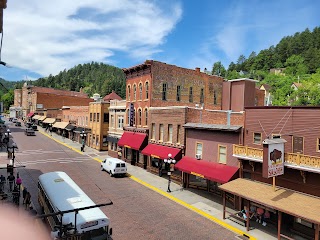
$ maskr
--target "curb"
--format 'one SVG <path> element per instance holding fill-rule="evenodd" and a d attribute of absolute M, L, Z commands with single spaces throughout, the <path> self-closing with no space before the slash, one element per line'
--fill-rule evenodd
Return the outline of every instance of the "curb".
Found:
<path fill-rule="evenodd" d="M 251 240 L 256 240 L 258 239 L 237 228 L 203 211 L 177 198 L 164 191 L 157 188 L 132 175 L 128 173 L 127 172 L 127 176 L 132 180 L 150 189 L 171 200 L 189 209 L 204 217 L 237 234 L 239 234 Z M 70 149 L 83 155 L 84 155 L 84 153 L 77 149 L 66 144 L 66 143 L 62 142 L 59 140 L 54 138 L 45 132 L 39 131 L 42 134 L 50 138 L 60 144 Z M 102 160 L 96 157 L 94 157 L 90 159 L 92 159 L 98 162 L 102 162 Z"/>

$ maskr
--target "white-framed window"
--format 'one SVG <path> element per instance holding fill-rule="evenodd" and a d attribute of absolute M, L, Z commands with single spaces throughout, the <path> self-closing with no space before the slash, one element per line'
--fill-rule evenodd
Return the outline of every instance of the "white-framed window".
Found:
<path fill-rule="evenodd" d="M 142 100 L 142 83 L 139 83 L 139 99 Z"/>
<path fill-rule="evenodd" d="M 198 142 L 196 144 L 196 155 L 199 155 L 197 154 L 202 155 L 203 145 L 202 143 Z"/>
<path fill-rule="evenodd" d="M 115 126 L 115 124 L 114 115 L 109 116 L 111 117 L 111 127 L 114 128 Z"/>
<path fill-rule="evenodd" d="M 137 88 L 135 84 L 134 83 L 133 88 L 134 102 L 136 100 Z"/>
<path fill-rule="evenodd" d="M 149 99 L 149 82 L 146 82 L 145 85 L 145 91 L 146 95 L 145 98 L 148 99 Z"/>
<path fill-rule="evenodd" d="M 226 164 L 227 162 L 227 147 L 225 146 L 219 145 L 218 148 L 219 154 L 218 158 L 219 156 L 219 163 L 221 163 Z"/>
<path fill-rule="evenodd" d="M 123 116 L 119 116 L 118 119 L 118 128 L 121 129 L 123 128 L 124 121 L 124 117 Z"/>
<path fill-rule="evenodd" d="M 256 144 L 261 144 L 261 136 L 262 138 L 261 133 L 257 133 L 256 131 L 253 135 L 253 143 Z"/>

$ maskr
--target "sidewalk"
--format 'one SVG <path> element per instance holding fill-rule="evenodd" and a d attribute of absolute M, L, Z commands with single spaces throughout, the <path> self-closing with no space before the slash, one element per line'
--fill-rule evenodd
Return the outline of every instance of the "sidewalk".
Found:
<path fill-rule="evenodd" d="M 141 168 L 127 164 L 128 173 L 131 179 L 168 198 L 199 214 L 220 225 L 234 232 L 239 235 L 240 239 L 263 239 L 268 240 L 277 239 L 277 230 L 270 227 L 264 227 L 260 224 L 252 223 L 253 229 L 247 232 L 245 227 L 235 222 L 228 219 L 223 220 L 222 208 L 222 199 L 217 198 L 215 202 L 213 194 L 202 192 L 198 194 L 191 191 L 193 190 L 184 189 L 179 185 L 171 181 L 171 193 L 167 193 L 168 180 L 148 172 Z M 54 133 L 51 135 L 47 133 L 40 127 L 39 132 L 61 144 L 81 154 L 89 156 L 100 163 L 104 158 L 108 156 L 107 152 L 101 152 L 86 146 L 85 148 L 85 152 L 80 152 L 81 144 L 65 138 Z"/>

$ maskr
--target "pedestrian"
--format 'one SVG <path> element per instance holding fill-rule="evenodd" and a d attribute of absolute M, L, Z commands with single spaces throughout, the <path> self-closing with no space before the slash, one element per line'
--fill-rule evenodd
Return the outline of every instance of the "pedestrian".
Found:
<path fill-rule="evenodd" d="M 4 190 L 4 186 L 6 182 L 6 178 L 1 174 L 0 179 L 0 192 L 3 192 Z"/>
<path fill-rule="evenodd" d="M 14 188 L 12 192 L 13 199 L 13 203 L 17 205 L 19 205 L 19 191 L 18 186 L 14 186 Z"/>
<path fill-rule="evenodd" d="M 23 200 L 23 204 L 25 204 L 26 197 L 28 190 L 27 192 L 27 187 L 24 187 L 23 191 L 22 192 Z"/>
<path fill-rule="evenodd" d="M 25 204 L 25 209 L 28 210 L 29 210 L 29 209 L 31 202 L 31 195 L 29 191 L 26 193 Z"/>
<path fill-rule="evenodd" d="M 16 184 L 18 188 L 19 191 L 22 189 L 20 188 L 22 183 L 22 179 L 20 178 L 19 173 L 17 175 Z"/>
<path fill-rule="evenodd" d="M 10 193 L 12 191 L 14 182 L 15 181 L 15 177 L 12 172 L 11 172 L 9 176 L 8 175 L 7 179 L 9 183 L 9 185 Z"/>

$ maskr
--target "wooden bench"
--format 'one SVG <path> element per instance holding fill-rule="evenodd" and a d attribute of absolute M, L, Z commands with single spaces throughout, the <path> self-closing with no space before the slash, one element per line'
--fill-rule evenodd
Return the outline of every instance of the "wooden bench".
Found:
<path fill-rule="evenodd" d="M 237 224 L 238 223 L 240 222 L 241 224 L 239 225 L 244 225 L 242 226 L 246 227 L 247 220 L 240 216 L 239 217 L 239 213 L 241 213 L 241 211 L 235 213 L 234 214 L 230 214 L 228 218 L 232 221 L 237 220 Z M 232 220 L 233 219 L 235 220 Z"/>

